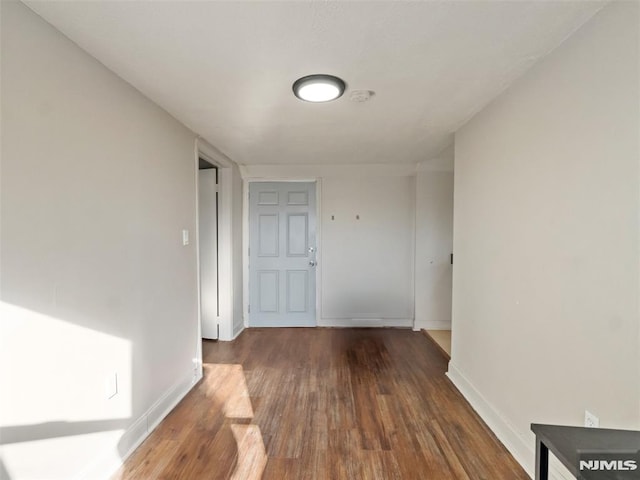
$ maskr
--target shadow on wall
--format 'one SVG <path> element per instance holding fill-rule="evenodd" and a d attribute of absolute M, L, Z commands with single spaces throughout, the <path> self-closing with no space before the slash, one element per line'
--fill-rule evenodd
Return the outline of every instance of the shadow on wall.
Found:
<path fill-rule="evenodd" d="M 128 427 L 129 419 L 106 420 L 73 422 L 50 422 L 26 425 L 13 425 L 0 427 L 0 447 L 8 453 L 10 458 L 21 457 L 28 457 L 35 451 L 28 445 L 23 449 L 19 444 L 23 443 L 38 442 L 49 439 L 59 439 L 65 437 L 75 437 L 102 432 L 123 431 Z M 13 478 L 9 473 L 0 457 L 0 480 L 9 480 Z M 63 452 L 53 452 L 58 455 Z M 23 454 L 18 453 L 22 450 Z"/>
<path fill-rule="evenodd" d="M 7 471 L 2 460 L 2 458 L 0 458 L 0 480 L 12 480 L 12 478 Z"/>
<path fill-rule="evenodd" d="M 116 449 L 123 434 L 131 423 L 133 398 L 131 386 L 132 370 L 132 346 L 129 340 L 83 326 L 79 320 L 74 323 L 1 301 L 0 306 L 0 376 L 2 383 L 0 394 L 0 443 L 2 450 L 1 478 L 44 478 L 53 479 L 74 477 L 106 451 Z"/>
<path fill-rule="evenodd" d="M 0 445 L 13 444 L 53 438 L 58 438 L 66 436 L 73 436 L 105 431 L 112 431 L 126 428 L 128 424 L 128 419 L 120 419 L 116 420 L 85 421 L 79 422 L 50 422 L 28 425 L 13 425 L 0 427 Z"/>

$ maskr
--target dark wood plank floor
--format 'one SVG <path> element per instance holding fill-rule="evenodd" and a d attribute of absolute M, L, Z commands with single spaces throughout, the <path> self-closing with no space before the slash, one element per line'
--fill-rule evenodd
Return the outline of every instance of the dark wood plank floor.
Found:
<path fill-rule="evenodd" d="M 248 329 L 234 342 L 204 342 L 205 377 L 127 461 L 115 477 L 119 479 L 223 479 L 246 480 L 263 478 L 277 480 L 292 479 L 423 479 L 516 480 L 529 478 L 446 378 L 446 359 L 438 349 L 420 333 L 398 329 Z"/>

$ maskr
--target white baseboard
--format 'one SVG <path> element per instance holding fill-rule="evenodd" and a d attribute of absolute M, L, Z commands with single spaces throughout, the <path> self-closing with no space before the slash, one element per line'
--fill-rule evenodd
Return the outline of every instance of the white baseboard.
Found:
<path fill-rule="evenodd" d="M 346 318 L 344 319 L 321 319 L 317 322 L 319 327 L 402 327 L 413 328 L 413 319 L 369 318 Z"/>
<path fill-rule="evenodd" d="M 160 423 L 175 407 L 191 389 L 195 383 L 199 380 L 198 376 L 194 376 L 192 371 L 190 376 L 185 378 L 179 382 L 157 401 L 146 413 L 147 421 L 147 433 L 151 433 Z M 126 455 L 129 456 L 141 442 L 139 442 L 132 448 L 130 448 Z"/>
<path fill-rule="evenodd" d="M 432 330 L 451 330 L 451 321 L 430 321 L 428 322 L 424 322 L 417 324 L 417 329 Z"/>
<path fill-rule="evenodd" d="M 236 339 L 244 330 L 246 325 L 242 324 L 238 326 L 239 328 L 234 334 L 230 341 L 232 341 Z"/>
<path fill-rule="evenodd" d="M 108 480 L 135 450 L 187 394 L 202 377 L 201 371 L 196 377 L 191 370 L 188 375 L 178 382 L 163 395 L 141 416 L 126 430 L 120 438 L 118 445 L 114 445 L 110 450 L 98 458 L 74 478 L 78 480 Z"/>
<path fill-rule="evenodd" d="M 525 441 L 512 424 L 499 413 L 473 385 L 456 367 L 453 363 L 449 361 L 447 376 L 468 402 L 506 448 L 532 478 L 535 478 L 535 450 L 534 445 L 530 445 Z M 570 480 L 574 478 L 563 473 L 564 467 L 554 458 L 550 454 L 549 470 L 551 480 Z"/>

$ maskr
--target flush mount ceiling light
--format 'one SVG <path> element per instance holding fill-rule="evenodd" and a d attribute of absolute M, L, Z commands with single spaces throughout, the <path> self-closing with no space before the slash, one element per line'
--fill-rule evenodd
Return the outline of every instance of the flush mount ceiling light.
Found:
<path fill-rule="evenodd" d="M 292 87 L 296 97 L 305 101 L 318 103 L 331 101 L 340 97 L 344 92 L 346 86 L 344 81 L 337 77 L 331 75 L 321 74 L 316 74 L 303 77 L 295 81 Z"/>

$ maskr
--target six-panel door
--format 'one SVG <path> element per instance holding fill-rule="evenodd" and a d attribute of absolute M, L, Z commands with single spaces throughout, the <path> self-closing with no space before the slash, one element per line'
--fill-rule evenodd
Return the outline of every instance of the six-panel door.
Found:
<path fill-rule="evenodd" d="M 249 285 L 249 326 L 316 326 L 315 307 L 316 220 L 315 216 L 316 208 L 315 184 L 298 182 L 250 182 L 249 201 L 250 244 L 249 259 L 250 280 Z"/>

